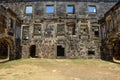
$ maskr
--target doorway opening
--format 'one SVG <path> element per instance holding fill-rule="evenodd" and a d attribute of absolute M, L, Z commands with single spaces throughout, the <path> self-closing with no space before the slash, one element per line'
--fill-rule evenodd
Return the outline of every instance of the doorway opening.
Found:
<path fill-rule="evenodd" d="M 7 44 L 4 43 L 0 45 L 0 59 L 7 59 L 8 57 L 8 49 L 9 49 Z"/>
<path fill-rule="evenodd" d="M 113 56 L 116 60 L 120 60 L 120 40 L 116 42 L 113 49 L 114 50 L 113 53 L 114 53 Z"/>
<path fill-rule="evenodd" d="M 57 57 L 64 57 L 65 55 L 65 49 L 60 45 L 58 45 L 57 48 Z"/>
<path fill-rule="evenodd" d="M 36 45 L 32 45 L 30 48 L 30 57 L 34 58 L 36 55 Z"/>

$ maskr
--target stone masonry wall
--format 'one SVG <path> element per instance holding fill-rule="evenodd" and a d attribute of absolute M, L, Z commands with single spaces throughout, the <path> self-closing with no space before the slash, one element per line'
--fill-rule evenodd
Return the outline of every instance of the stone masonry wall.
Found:
<path fill-rule="evenodd" d="M 104 13 L 112 7 L 116 2 L 104 2 L 102 1 L 96 2 L 72 1 L 67 1 L 69 0 L 63 1 L 46 1 L 40 0 L 42 1 L 32 2 L 22 2 L 8 3 L 4 3 L 4 6 L 9 7 L 15 11 L 18 14 L 22 21 L 22 33 L 21 31 L 22 37 L 21 35 L 22 43 L 21 41 L 22 47 L 22 51 L 23 57 L 29 57 L 30 55 L 30 50 L 29 50 L 32 45 L 34 45 L 36 46 L 35 50 L 35 56 L 42 58 L 54 58 L 61 57 L 61 56 L 58 56 L 57 48 L 59 47 L 56 46 L 60 46 L 62 47 L 61 51 L 64 47 L 64 56 L 62 55 L 62 57 L 68 58 L 100 58 L 100 38 L 98 21 L 102 16 L 103 18 Z M 54 13 L 52 14 L 47 14 L 46 11 L 46 5 L 53 5 L 54 7 Z M 74 13 L 72 14 L 68 14 L 66 11 L 66 9 L 68 5 L 73 5 L 74 7 Z M 32 6 L 32 14 L 26 15 L 25 12 L 25 7 L 27 6 Z M 90 6 L 95 6 L 96 8 L 96 13 L 89 13 L 88 8 Z"/>

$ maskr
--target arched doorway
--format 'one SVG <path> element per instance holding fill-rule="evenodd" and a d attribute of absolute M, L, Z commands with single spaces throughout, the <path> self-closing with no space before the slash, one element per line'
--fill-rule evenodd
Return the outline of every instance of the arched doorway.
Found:
<path fill-rule="evenodd" d="M 32 45 L 31 47 L 30 45 L 30 57 L 35 57 L 36 55 L 36 45 Z"/>
<path fill-rule="evenodd" d="M 5 59 L 9 58 L 9 48 L 8 44 L 1 42 L 0 45 L 0 59 Z"/>
<path fill-rule="evenodd" d="M 0 59 L 11 60 L 15 59 L 14 58 L 15 52 L 14 54 L 15 50 L 14 41 L 9 37 L 3 37 L 1 38 L 0 39 Z"/>

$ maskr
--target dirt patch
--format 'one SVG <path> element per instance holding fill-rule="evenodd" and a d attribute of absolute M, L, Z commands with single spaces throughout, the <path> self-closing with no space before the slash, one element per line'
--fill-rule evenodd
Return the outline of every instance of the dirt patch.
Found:
<path fill-rule="evenodd" d="M 31 58 L 33 59 L 23 59 L 9 62 L 2 64 L 0 64 L 0 80 L 120 80 L 120 65 L 112 63 L 99 60 L 78 60 L 60 59 L 35 59 Z"/>

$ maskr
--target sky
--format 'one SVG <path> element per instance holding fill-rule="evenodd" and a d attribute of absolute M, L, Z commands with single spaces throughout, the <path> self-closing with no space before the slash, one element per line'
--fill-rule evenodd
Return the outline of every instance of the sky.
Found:
<path fill-rule="evenodd" d="M 96 12 L 96 8 L 91 6 L 90 8 L 89 6 L 89 12 Z"/>
<path fill-rule="evenodd" d="M 54 6 L 46 6 L 46 13 L 54 13 Z"/>
<path fill-rule="evenodd" d="M 26 7 L 26 13 L 32 13 L 32 8 L 33 7 L 30 6 Z"/>
<path fill-rule="evenodd" d="M 46 6 L 46 13 L 54 13 L 54 6 Z M 73 13 L 74 7 L 72 6 L 68 6 L 67 9 L 68 14 L 69 13 Z M 32 13 L 32 8 L 33 7 L 30 6 L 26 7 L 26 13 Z M 89 12 L 96 12 L 96 8 L 94 6 L 90 6 L 89 8 Z"/>
<path fill-rule="evenodd" d="M 68 6 L 67 9 L 68 14 L 69 13 L 73 13 L 73 11 L 74 7 L 72 6 Z"/>

